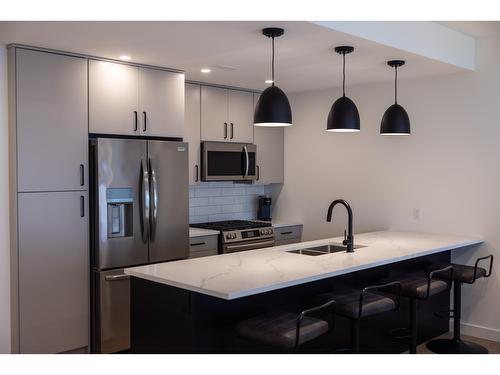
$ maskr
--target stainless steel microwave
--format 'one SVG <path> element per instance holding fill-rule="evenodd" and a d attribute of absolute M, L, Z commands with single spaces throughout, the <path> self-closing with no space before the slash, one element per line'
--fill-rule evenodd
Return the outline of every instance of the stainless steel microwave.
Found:
<path fill-rule="evenodd" d="M 251 181 L 256 179 L 256 145 L 245 143 L 215 142 L 205 141 L 201 143 L 201 177 L 202 181 Z"/>

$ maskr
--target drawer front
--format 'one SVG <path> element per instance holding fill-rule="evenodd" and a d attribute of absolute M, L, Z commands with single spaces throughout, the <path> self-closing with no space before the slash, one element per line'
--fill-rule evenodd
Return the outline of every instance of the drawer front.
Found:
<path fill-rule="evenodd" d="M 280 227 L 274 229 L 275 233 L 275 237 L 277 242 L 285 240 L 293 239 L 297 239 L 300 241 L 302 233 L 302 225 L 298 225 L 296 226 Z"/>
<path fill-rule="evenodd" d="M 299 238 L 294 238 L 296 239 L 289 239 L 280 241 L 276 241 L 275 246 L 278 246 L 292 244 L 301 242 Z"/>
<path fill-rule="evenodd" d="M 203 251 L 212 250 L 218 251 L 217 250 L 218 247 L 217 242 L 218 237 L 217 235 L 213 235 L 211 236 L 202 236 L 190 238 L 190 254 L 195 253 Z"/>
<path fill-rule="evenodd" d="M 217 255 L 218 253 L 217 249 L 211 249 L 213 250 L 195 251 L 191 251 L 190 254 L 189 258 L 195 258 L 204 257 L 208 256 Z"/>

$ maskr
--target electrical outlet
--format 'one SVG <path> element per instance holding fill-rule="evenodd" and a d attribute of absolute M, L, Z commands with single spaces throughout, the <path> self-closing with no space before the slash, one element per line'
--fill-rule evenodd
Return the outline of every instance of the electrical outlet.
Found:
<path fill-rule="evenodd" d="M 416 220 L 420 220 L 421 218 L 421 209 L 419 208 L 413 208 L 413 219 Z"/>

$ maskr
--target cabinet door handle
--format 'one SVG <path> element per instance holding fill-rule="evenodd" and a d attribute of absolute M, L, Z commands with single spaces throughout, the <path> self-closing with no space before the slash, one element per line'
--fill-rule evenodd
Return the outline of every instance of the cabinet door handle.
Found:
<path fill-rule="evenodd" d="M 228 133 L 227 135 L 228 128 L 227 130 L 227 125 L 228 125 L 225 121 L 224 126 L 224 139 L 227 139 Z"/>
<path fill-rule="evenodd" d="M 230 130 L 231 132 L 230 139 L 233 139 L 234 135 L 234 124 L 232 123 L 230 123 Z"/>
<path fill-rule="evenodd" d="M 144 118 L 143 131 L 146 132 L 147 128 L 147 114 L 144 110 L 143 114 Z"/>
<path fill-rule="evenodd" d="M 195 165 L 195 182 L 198 182 L 199 180 L 199 169 L 198 165 Z"/>
<path fill-rule="evenodd" d="M 80 217 L 82 217 L 82 219 L 85 215 L 85 202 L 83 194 L 81 197 L 80 195 Z"/>
<path fill-rule="evenodd" d="M 137 131 L 138 129 L 138 112 L 136 111 L 134 111 L 135 122 L 134 123 L 134 131 Z"/>
<path fill-rule="evenodd" d="M 80 164 L 80 186 L 84 186 L 85 183 L 84 178 L 84 165 L 82 164 Z"/>
<path fill-rule="evenodd" d="M 260 166 L 256 165 L 258 166 L 256 166 L 257 172 L 256 180 L 258 181 L 260 178 Z"/>
<path fill-rule="evenodd" d="M 200 242 L 198 243 L 191 243 L 190 246 L 199 246 L 204 245 L 207 243 L 205 242 Z"/>

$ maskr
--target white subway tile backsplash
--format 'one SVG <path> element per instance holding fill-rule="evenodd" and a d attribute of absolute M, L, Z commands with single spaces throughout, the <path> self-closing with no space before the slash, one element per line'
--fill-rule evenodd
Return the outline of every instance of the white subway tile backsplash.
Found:
<path fill-rule="evenodd" d="M 235 204 L 231 205 L 223 205 L 221 206 L 222 210 L 222 213 L 232 213 L 245 212 L 244 207 L 244 205 L 240 204 Z"/>
<path fill-rule="evenodd" d="M 232 196 L 245 195 L 246 193 L 245 188 L 243 187 L 239 187 L 237 188 L 223 188 L 222 191 L 222 195 L 226 196 L 230 195 Z"/>
<path fill-rule="evenodd" d="M 191 207 L 208 206 L 209 204 L 209 198 L 207 197 L 200 197 L 198 198 L 191 198 L 189 201 L 189 206 Z"/>
<path fill-rule="evenodd" d="M 205 215 L 216 214 L 221 213 L 221 206 L 203 206 L 199 207 L 194 207 L 195 209 L 195 215 Z"/>
<path fill-rule="evenodd" d="M 197 223 L 227 220 L 252 220 L 257 218 L 257 212 L 258 196 L 264 194 L 264 185 L 256 185 L 242 186 L 242 184 L 234 184 L 231 182 L 204 182 L 197 185 L 189 187 L 190 207 L 190 223 Z"/>
<path fill-rule="evenodd" d="M 210 205 L 223 205 L 236 203 L 233 196 L 220 196 L 218 197 L 210 197 L 208 203 Z"/>
<path fill-rule="evenodd" d="M 201 188 L 195 190 L 195 197 L 205 197 L 216 196 L 220 196 L 222 195 L 222 191 L 221 188 Z"/>

